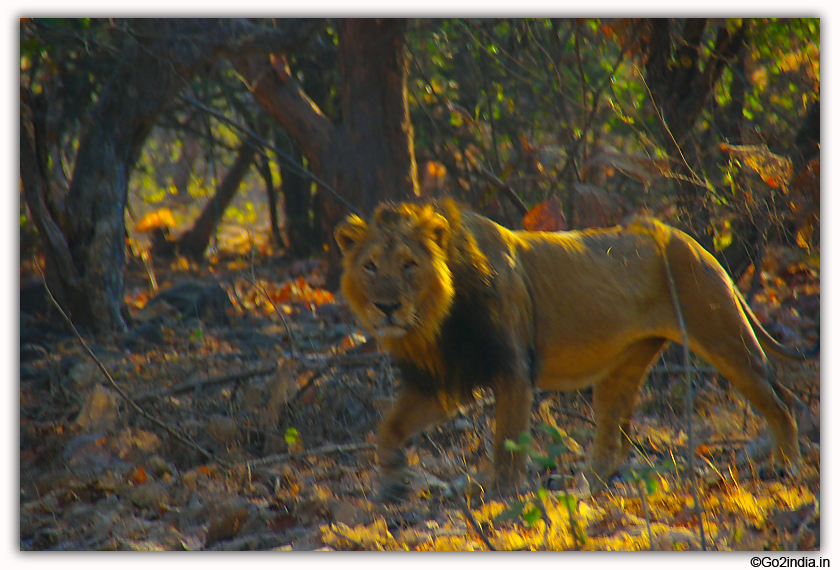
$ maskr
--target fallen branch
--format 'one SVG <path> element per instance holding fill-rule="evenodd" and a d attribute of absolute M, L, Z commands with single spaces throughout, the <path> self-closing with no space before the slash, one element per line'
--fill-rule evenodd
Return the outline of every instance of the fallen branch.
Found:
<path fill-rule="evenodd" d="M 490 551 L 497 551 L 497 549 L 491 542 L 480 526 L 460 493 L 453 492 L 453 495 L 467 521 L 485 545 Z"/>
<path fill-rule="evenodd" d="M 258 376 L 262 376 L 272 374 L 277 371 L 277 364 L 270 364 L 248 370 L 199 380 L 189 381 L 171 388 L 147 392 L 134 398 L 135 403 L 142 403 L 157 399 L 189 392 L 201 387 L 214 386 L 239 381 Z"/>
<path fill-rule="evenodd" d="M 353 443 L 351 444 L 335 444 L 298 452 L 290 452 L 268 456 L 262 458 L 250 460 L 229 465 L 230 468 L 252 468 L 265 466 L 274 463 L 284 462 L 290 459 L 300 457 L 307 457 L 332 454 L 337 453 L 345 453 L 370 450 L 375 449 L 376 445 L 372 443 Z"/>

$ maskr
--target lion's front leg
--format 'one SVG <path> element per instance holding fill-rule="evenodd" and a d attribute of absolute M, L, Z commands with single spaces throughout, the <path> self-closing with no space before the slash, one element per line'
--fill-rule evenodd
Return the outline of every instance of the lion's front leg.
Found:
<path fill-rule="evenodd" d="M 406 458 L 402 447 L 411 436 L 434 424 L 446 419 L 448 413 L 438 397 L 426 395 L 411 387 L 407 387 L 400 394 L 392 409 L 379 427 L 377 448 L 381 474 L 384 499 L 401 499 L 409 489 L 406 480 Z"/>
<path fill-rule="evenodd" d="M 520 482 L 525 470 L 527 457 L 523 453 L 508 451 L 505 446 L 507 439 L 518 443 L 521 433 L 529 431 L 531 408 L 533 400 L 533 389 L 527 379 L 513 378 L 498 382 L 494 388 L 496 403 L 496 420 L 494 450 L 494 475 L 496 489 L 500 491 L 513 490 Z"/>

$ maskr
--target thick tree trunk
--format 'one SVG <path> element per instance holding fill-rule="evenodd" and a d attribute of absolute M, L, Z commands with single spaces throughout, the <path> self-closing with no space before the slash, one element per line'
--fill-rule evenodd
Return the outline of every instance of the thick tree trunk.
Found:
<path fill-rule="evenodd" d="M 81 138 L 74 168 L 62 215 L 41 220 L 40 225 L 53 225 L 58 230 L 46 244 L 48 264 L 58 266 L 47 270 L 47 285 L 80 329 L 99 334 L 118 332 L 126 328 L 121 312 L 124 281 L 125 245 L 124 209 L 126 205 L 129 173 L 156 118 L 183 85 L 184 78 L 192 75 L 201 61 L 194 55 L 168 61 L 155 54 L 156 48 L 134 44 L 128 48 L 120 64 L 104 89 Z M 27 160 L 22 160 L 22 179 L 26 187 L 29 176 Z M 21 146 L 38 145 L 38 141 L 25 141 L 23 124 Z M 49 185 L 49 180 L 41 178 L 41 185 Z"/>
<path fill-rule="evenodd" d="M 284 59 L 276 58 L 269 62 L 259 58 L 239 58 L 237 66 L 257 101 L 286 131 L 309 161 L 309 168 L 345 200 L 367 215 L 380 201 L 412 199 L 420 194 L 413 145 L 413 133 L 408 113 L 405 35 L 406 22 L 398 19 L 344 19 L 337 23 L 340 54 L 342 121 L 337 125 L 332 124 L 307 96 L 292 75 Z M 325 234 L 331 237 L 329 285 L 337 283 L 338 252 L 332 241 L 332 228 L 347 212 L 345 205 L 319 189 L 320 216 Z"/>
<path fill-rule="evenodd" d="M 707 249 L 714 251 L 711 217 L 706 198 L 707 190 L 700 179 L 691 182 L 702 169 L 696 141 L 692 139 L 698 117 L 712 95 L 715 85 L 729 61 L 735 60 L 744 47 L 747 30 L 744 24 L 731 34 L 725 25 L 718 29 L 714 42 L 716 55 L 703 62 L 699 59 L 703 51 L 702 41 L 707 29 L 708 19 L 688 18 L 679 30 L 675 29 L 675 21 L 670 19 L 649 19 L 650 34 L 645 65 L 645 75 L 660 122 L 660 142 L 670 155 L 673 172 L 680 177 L 676 182 L 678 189 L 676 202 L 685 228 Z M 744 240 L 733 240 L 728 252 L 717 257 L 732 266 L 741 267 L 751 245 Z M 751 225 L 745 221 L 744 227 Z"/>
<path fill-rule="evenodd" d="M 282 175 L 282 189 L 285 206 L 286 224 L 290 253 L 294 258 L 304 258 L 315 252 L 318 244 L 313 231 L 311 217 L 312 199 L 311 184 L 310 180 L 300 174 L 297 170 L 289 167 L 283 167 L 281 171 Z M 302 155 L 298 149 L 294 148 L 292 155 L 297 163 L 302 165 Z"/>
<path fill-rule="evenodd" d="M 342 188 L 345 198 L 364 212 L 371 212 L 380 201 L 403 199 L 418 196 L 419 190 L 413 144 L 413 131 L 408 113 L 405 35 L 406 21 L 393 19 L 343 19 L 337 25 L 341 49 L 340 56 L 342 119 L 338 148 L 333 147 L 333 155 L 344 159 L 329 163 L 338 168 L 334 178 L 342 179 Z"/>

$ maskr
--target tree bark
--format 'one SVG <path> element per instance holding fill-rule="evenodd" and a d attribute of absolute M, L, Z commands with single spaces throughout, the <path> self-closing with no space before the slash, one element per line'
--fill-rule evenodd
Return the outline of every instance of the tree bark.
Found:
<path fill-rule="evenodd" d="M 688 179 L 692 178 L 692 172 L 699 172 L 701 168 L 695 145 L 689 140 L 700 112 L 712 95 L 714 86 L 729 61 L 735 58 L 745 45 L 746 29 L 743 25 L 732 35 L 725 26 L 719 28 L 715 40 L 715 56 L 701 63 L 702 40 L 707 24 L 707 19 L 689 18 L 680 30 L 674 30 L 674 22 L 669 19 L 650 19 L 650 40 L 647 46 L 646 78 L 661 126 L 660 139 L 664 148 L 668 150 L 676 173 Z M 710 215 L 704 206 L 706 190 L 702 185 L 679 180 L 677 203 L 690 227 L 704 246 L 710 247 L 712 238 L 709 228 Z"/>
<path fill-rule="evenodd" d="M 736 59 L 745 46 L 747 28 L 743 23 L 733 34 L 724 25 L 718 29 L 714 42 L 714 56 L 701 61 L 700 56 L 703 52 L 702 40 L 709 22 L 705 19 L 688 18 L 679 30 L 675 29 L 675 21 L 670 19 L 649 19 L 650 38 L 646 50 L 645 74 L 661 128 L 659 135 L 662 145 L 670 155 L 673 173 L 677 174 L 677 206 L 686 229 L 708 250 L 714 251 L 714 236 L 711 225 L 711 213 L 708 208 L 706 198 L 707 189 L 699 181 L 691 182 L 702 167 L 696 143 L 691 140 L 700 113 L 713 93 L 714 87 L 728 63 Z M 715 255 L 730 269 L 742 268 L 754 244 L 755 225 L 747 219 L 742 224 L 749 239 L 734 240 L 726 250 Z"/>
<path fill-rule="evenodd" d="M 283 58 L 239 57 L 236 64 L 249 89 L 266 112 L 282 126 L 309 161 L 309 169 L 345 200 L 365 214 L 370 213 L 380 201 L 411 199 L 420 195 L 413 144 L 413 132 L 408 112 L 405 34 L 406 21 L 397 19 L 342 19 L 337 24 L 339 41 L 341 123 L 333 124 L 309 98 L 295 79 Z M 332 238 L 332 228 L 348 213 L 345 205 L 319 189 L 320 217 L 330 244 L 330 270 L 327 284 L 333 286 L 337 283 L 338 253 Z"/>
<path fill-rule="evenodd" d="M 304 258 L 314 253 L 319 244 L 314 234 L 311 218 L 312 201 L 311 184 L 309 179 L 303 176 L 295 169 L 284 166 L 281 170 L 282 176 L 282 190 L 285 204 L 286 224 L 290 253 L 294 258 Z M 301 152 L 295 147 L 292 153 L 293 157 L 298 164 L 303 164 Z"/>

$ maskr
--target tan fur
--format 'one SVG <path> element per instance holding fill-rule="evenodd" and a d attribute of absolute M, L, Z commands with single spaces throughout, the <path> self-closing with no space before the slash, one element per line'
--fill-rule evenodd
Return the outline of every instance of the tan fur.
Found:
<path fill-rule="evenodd" d="M 398 480 L 402 464 L 400 448 L 413 434 L 446 417 L 455 402 L 463 401 L 473 387 L 490 387 L 496 394 L 495 480 L 500 487 L 515 484 L 522 472 L 525 457 L 505 451 L 503 442 L 528 429 L 533 387 L 567 391 L 593 386 L 593 405 L 598 427 L 589 463 L 591 484 L 597 487 L 613 473 L 628 449 L 621 430 L 627 431 L 642 380 L 666 343 L 682 340 L 661 255 L 668 255 L 686 324 L 690 348 L 728 378 L 766 418 L 774 435 L 776 459 L 798 466 L 800 458 L 795 419 L 773 389 L 764 348 L 788 358 L 799 354 L 778 344 L 762 329 L 719 263 L 687 234 L 648 218 L 637 219 L 625 227 L 555 233 L 511 231 L 479 215 L 460 211 L 451 200 L 437 206 L 401 204 L 380 206 L 370 224 L 354 215 L 336 229 L 336 239 L 344 255 L 343 294 L 365 328 L 374 333 L 403 369 L 406 387 L 380 428 L 378 450 L 386 485 Z"/>

